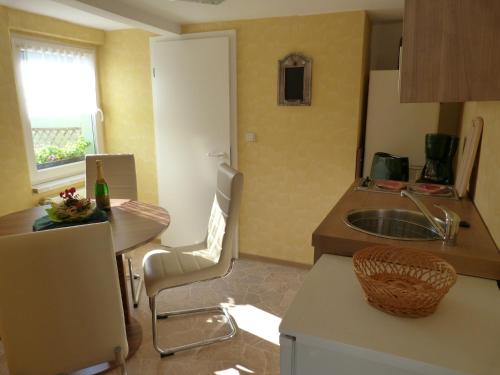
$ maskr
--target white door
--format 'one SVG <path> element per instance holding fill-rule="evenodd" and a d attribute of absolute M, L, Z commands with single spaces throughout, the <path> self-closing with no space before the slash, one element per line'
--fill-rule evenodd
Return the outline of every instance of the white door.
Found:
<path fill-rule="evenodd" d="M 181 246 L 202 241 L 206 235 L 208 219 L 215 192 L 217 167 L 222 161 L 231 164 L 231 142 L 232 134 L 231 123 L 234 119 L 231 74 L 234 69 L 229 36 L 204 36 L 173 40 L 160 37 L 151 39 L 151 59 L 153 71 L 153 97 L 156 128 L 156 145 L 158 189 L 160 205 L 168 210 L 171 216 L 171 225 L 162 237 L 162 244 L 168 246 Z"/>

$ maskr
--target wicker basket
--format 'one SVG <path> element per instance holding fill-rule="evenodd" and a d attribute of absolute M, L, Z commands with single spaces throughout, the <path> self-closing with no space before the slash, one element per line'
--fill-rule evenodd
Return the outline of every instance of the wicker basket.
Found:
<path fill-rule="evenodd" d="M 355 273 L 366 295 L 367 301 L 373 306 L 383 311 L 396 316 L 417 318 L 427 316 L 433 313 L 444 296 L 454 284 L 457 278 L 455 270 L 450 264 L 438 257 L 425 252 L 396 247 L 384 246 L 372 246 L 356 252 L 353 257 L 353 264 Z"/>

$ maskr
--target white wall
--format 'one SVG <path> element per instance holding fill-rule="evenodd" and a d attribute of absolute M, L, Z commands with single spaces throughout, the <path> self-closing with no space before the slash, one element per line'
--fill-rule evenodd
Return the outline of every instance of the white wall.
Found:
<path fill-rule="evenodd" d="M 439 117 L 439 103 L 400 103 L 398 88 L 398 70 L 377 71 L 371 71 L 368 104 L 366 131 L 364 169 L 364 177 L 370 174 L 373 156 L 375 152 L 385 152 L 401 156 L 409 157 L 410 166 L 423 166 L 425 162 L 425 134 L 437 132 Z"/>

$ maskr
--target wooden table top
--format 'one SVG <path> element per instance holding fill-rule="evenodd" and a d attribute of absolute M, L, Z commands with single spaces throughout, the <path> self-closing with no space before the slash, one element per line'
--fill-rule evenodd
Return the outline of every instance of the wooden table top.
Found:
<path fill-rule="evenodd" d="M 170 225 L 170 216 L 166 210 L 157 206 L 139 202 L 121 199 L 112 199 L 111 204 L 112 208 L 109 217 L 113 236 L 115 251 L 117 255 L 123 254 L 151 241 L 161 234 Z M 46 206 L 39 206 L 10 214 L 0 217 L 0 236 L 32 232 L 33 222 L 38 218 L 44 215 Z"/>

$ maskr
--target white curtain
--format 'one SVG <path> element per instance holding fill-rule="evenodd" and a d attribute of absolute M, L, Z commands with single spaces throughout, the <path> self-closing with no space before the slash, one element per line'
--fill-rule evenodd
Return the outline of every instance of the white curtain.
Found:
<path fill-rule="evenodd" d="M 38 41 L 25 40 L 15 42 L 19 52 L 21 80 L 27 111 L 30 118 L 43 117 L 53 117 L 76 116 L 87 114 L 95 114 L 97 107 L 95 80 L 95 56 L 92 50 L 61 46 L 56 47 Z"/>

